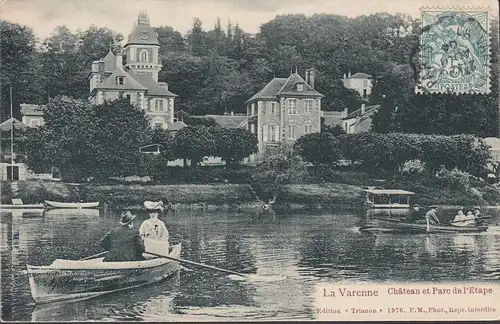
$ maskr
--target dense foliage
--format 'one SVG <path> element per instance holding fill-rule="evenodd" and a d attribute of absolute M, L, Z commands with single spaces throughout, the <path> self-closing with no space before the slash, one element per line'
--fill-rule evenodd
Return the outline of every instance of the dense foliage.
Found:
<path fill-rule="evenodd" d="M 438 135 L 428 135 L 393 133 L 386 134 L 370 133 L 341 135 L 335 138 L 329 134 L 313 134 L 302 137 L 295 143 L 294 150 L 307 161 L 317 165 L 331 165 L 337 163 L 339 159 L 345 159 L 367 171 L 374 172 L 384 171 L 393 174 L 402 172 L 405 163 L 415 160 L 421 161 L 429 172 L 434 173 L 443 166 L 449 170 L 457 169 L 478 176 L 484 176 L 490 157 L 489 148 L 482 139 L 478 139 L 471 135 L 456 135 L 452 136 Z"/>
<path fill-rule="evenodd" d="M 103 179 L 133 175 L 154 175 L 163 171 L 167 166 L 168 161 L 179 159 L 191 160 L 191 165 L 196 165 L 206 156 L 221 157 L 228 167 L 236 166 L 246 157 L 258 150 L 255 135 L 244 129 L 224 129 L 220 127 L 190 126 L 181 129 L 175 135 L 163 129 L 151 129 L 148 119 L 143 110 L 138 109 L 124 100 L 107 101 L 101 105 L 92 105 L 87 101 L 74 99 L 67 97 L 52 98 L 44 108 L 45 126 L 27 129 L 26 134 L 27 165 L 35 172 L 46 172 L 53 166 L 60 167 L 63 178 L 79 179 L 89 177 L 97 177 Z M 152 143 L 163 145 L 162 154 L 155 156 L 141 154 L 139 147 Z"/>
<path fill-rule="evenodd" d="M 358 93 L 343 86 L 341 78 L 347 73 L 364 72 L 375 76 L 375 84 L 369 102 L 383 105 L 375 119 L 374 128 L 377 132 L 395 132 L 448 134 L 470 133 L 480 136 L 497 135 L 498 90 L 487 95 L 467 96 L 444 95 L 434 96 L 414 94 L 416 74 L 412 68 L 419 44 L 419 21 L 401 14 L 378 13 L 353 19 L 337 15 L 317 14 L 307 17 L 301 14 L 279 16 L 263 24 L 256 36 L 245 33 L 237 24 L 224 26 L 219 19 L 212 28 L 208 28 L 197 18 L 186 36 L 167 26 L 156 27 L 161 47 L 160 54 L 164 66 L 159 76 L 160 81 L 168 81 L 170 90 L 179 95 L 176 104 L 177 109 L 197 115 L 210 113 L 245 112 L 244 102 L 264 86 L 273 76 L 286 77 L 296 68 L 303 74 L 305 69 L 312 67 L 316 69 L 316 89 L 324 95 L 322 110 L 341 110 L 347 107 L 351 111 L 360 107 L 361 99 Z M 2 97 L 7 98 L 10 84 L 14 89 L 14 105 L 18 116 L 19 103 L 46 103 L 48 99 L 57 95 L 66 95 L 83 100 L 88 94 L 88 75 L 92 61 L 102 57 L 124 37 L 108 29 L 91 26 L 86 30 L 73 33 L 64 27 L 58 27 L 52 36 L 40 42 L 42 46 L 36 47 L 37 39 L 29 28 L 1 21 Z M 498 87 L 498 28 L 494 21 L 492 26 L 492 90 Z M 8 100 L 2 100 L 3 116 L 7 116 Z"/>

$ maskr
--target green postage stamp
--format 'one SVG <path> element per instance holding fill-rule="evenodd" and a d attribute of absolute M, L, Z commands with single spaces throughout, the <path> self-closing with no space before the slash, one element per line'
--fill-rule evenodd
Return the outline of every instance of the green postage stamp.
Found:
<path fill-rule="evenodd" d="M 421 8 L 422 28 L 420 38 L 420 66 L 419 83 L 416 89 L 417 93 L 468 93 L 473 94 L 490 92 L 490 37 L 489 33 L 490 17 L 488 8 L 460 8 L 454 7 L 449 9 L 445 8 Z"/>

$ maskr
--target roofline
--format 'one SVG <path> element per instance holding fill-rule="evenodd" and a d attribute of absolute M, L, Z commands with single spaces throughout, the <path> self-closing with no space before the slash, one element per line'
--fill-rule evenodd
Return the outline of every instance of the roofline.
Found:
<path fill-rule="evenodd" d="M 130 43 L 128 42 L 123 46 L 125 47 L 129 45 L 147 45 L 160 47 L 160 46 L 159 42 L 158 44 L 149 44 L 145 43 L 131 42 Z"/>
<path fill-rule="evenodd" d="M 392 195 L 411 195 L 416 194 L 413 192 L 404 190 L 396 189 L 364 189 L 362 190 L 369 193 L 378 194 L 384 194 L 384 191 L 388 193 L 385 194 Z"/>

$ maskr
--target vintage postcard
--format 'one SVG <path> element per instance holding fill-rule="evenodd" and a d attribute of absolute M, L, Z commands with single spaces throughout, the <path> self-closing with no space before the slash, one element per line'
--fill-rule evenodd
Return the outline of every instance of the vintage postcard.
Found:
<path fill-rule="evenodd" d="M 0 5 L 0 116 L 1 320 L 10 322 L 131 321 L 187 322 L 270 321 L 477 321 L 500 320 L 500 167 L 499 4 L 490 0 L 288 0 L 1 0 Z"/>

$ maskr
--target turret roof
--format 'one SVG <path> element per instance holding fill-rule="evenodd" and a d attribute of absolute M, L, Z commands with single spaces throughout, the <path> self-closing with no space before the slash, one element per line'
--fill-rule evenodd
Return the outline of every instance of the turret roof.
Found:
<path fill-rule="evenodd" d="M 138 17 L 137 23 L 134 27 L 128 38 L 127 43 L 124 45 L 127 46 L 132 44 L 153 45 L 159 45 L 158 37 L 156 33 L 149 23 L 149 18 L 146 13 L 140 13 Z"/>

